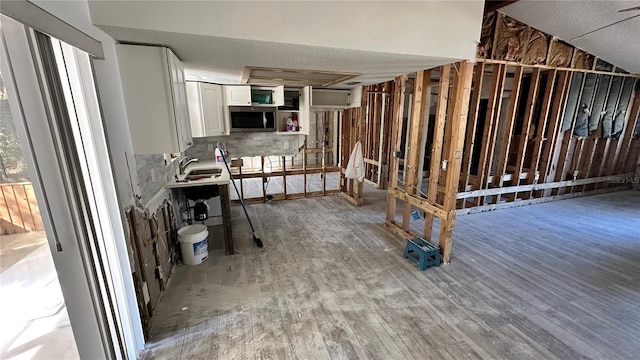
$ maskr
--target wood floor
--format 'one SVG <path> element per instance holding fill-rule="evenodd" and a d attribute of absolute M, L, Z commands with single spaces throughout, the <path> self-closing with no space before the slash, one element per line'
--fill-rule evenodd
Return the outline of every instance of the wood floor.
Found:
<path fill-rule="evenodd" d="M 178 268 L 160 305 L 152 336 L 143 359 L 537 359 L 637 359 L 640 349 L 640 191 L 621 192 L 459 217 L 454 234 L 452 263 L 422 272 L 402 257 L 403 244 L 383 227 L 385 193 L 367 188 L 364 207 L 356 208 L 338 196 L 251 205 L 249 211 L 266 248 L 260 250 L 252 246 L 250 233 L 239 207 L 234 207 L 234 230 L 240 254 L 226 257 L 217 249 L 204 265 Z M 421 222 L 414 222 L 415 231 L 421 231 Z"/>

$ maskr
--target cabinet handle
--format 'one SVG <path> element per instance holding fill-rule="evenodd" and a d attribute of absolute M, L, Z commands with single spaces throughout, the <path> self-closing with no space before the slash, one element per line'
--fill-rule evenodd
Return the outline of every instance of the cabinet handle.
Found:
<path fill-rule="evenodd" d="M 190 142 L 188 143 L 186 144 L 190 146 L 193 144 Z"/>

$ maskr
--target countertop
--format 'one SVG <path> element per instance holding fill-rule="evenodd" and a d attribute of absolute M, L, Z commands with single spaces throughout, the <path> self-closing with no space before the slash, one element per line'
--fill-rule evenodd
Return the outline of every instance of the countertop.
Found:
<path fill-rule="evenodd" d="M 169 181 L 165 186 L 165 188 L 170 189 L 184 188 L 191 187 L 215 185 L 228 185 L 230 182 L 230 177 L 228 172 L 224 165 L 215 164 L 215 160 L 207 160 L 196 163 L 189 164 L 186 170 L 191 169 L 205 169 L 218 168 L 222 169 L 220 176 L 216 177 L 212 177 L 195 180 L 190 180 L 186 182 L 178 182 L 174 180 Z"/>

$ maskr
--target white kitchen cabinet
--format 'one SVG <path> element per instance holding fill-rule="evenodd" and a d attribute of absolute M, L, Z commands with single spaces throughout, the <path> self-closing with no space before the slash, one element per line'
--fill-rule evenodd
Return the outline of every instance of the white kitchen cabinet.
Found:
<path fill-rule="evenodd" d="M 170 67 L 171 80 L 174 103 L 174 111 L 176 119 L 176 125 L 178 140 L 178 146 L 181 153 L 192 146 L 192 137 L 186 92 L 186 85 L 184 73 L 184 67 L 180 61 L 171 50 L 167 48 L 166 50 Z"/>
<path fill-rule="evenodd" d="M 311 91 L 311 86 L 307 86 L 302 88 L 299 100 L 299 120 L 300 133 L 305 135 L 309 135 L 310 127 L 310 118 L 311 114 L 310 109 Z"/>
<path fill-rule="evenodd" d="M 228 106 L 251 106 L 251 86 L 247 85 L 235 85 L 233 86 L 224 86 L 225 90 L 225 95 L 224 104 Z"/>
<path fill-rule="evenodd" d="M 352 107 L 361 107 L 361 87 L 350 89 L 311 89 L 311 107 L 321 109 L 340 109 Z"/>
<path fill-rule="evenodd" d="M 187 82 L 187 96 L 189 107 L 190 120 L 193 137 L 218 136 L 228 134 L 227 130 L 228 128 L 225 123 L 225 118 L 223 114 L 223 106 L 222 85 L 197 82 Z"/>
<path fill-rule="evenodd" d="M 349 103 L 350 101 L 349 107 L 361 107 L 362 91 L 362 87 L 355 87 L 350 90 L 349 97 Z"/>
<path fill-rule="evenodd" d="M 349 107 L 349 92 L 345 90 L 323 89 L 312 89 L 311 94 L 311 106 L 317 108 L 345 108 Z"/>
<path fill-rule="evenodd" d="M 284 86 L 282 85 L 280 86 L 274 87 L 272 90 L 272 104 L 276 106 L 284 106 L 285 104 L 285 93 Z"/>
<path fill-rule="evenodd" d="M 186 94 L 186 85 L 184 79 L 184 69 L 181 63 L 173 53 L 165 47 L 117 44 L 116 49 L 130 132 L 135 154 L 153 154 L 182 152 L 192 145 L 191 131 Z"/>

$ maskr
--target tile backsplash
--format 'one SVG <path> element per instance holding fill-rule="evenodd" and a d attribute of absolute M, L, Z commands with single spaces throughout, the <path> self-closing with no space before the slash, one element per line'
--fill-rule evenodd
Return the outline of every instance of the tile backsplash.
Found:
<path fill-rule="evenodd" d="M 193 146 L 186 151 L 186 155 L 190 157 L 204 159 L 215 157 L 214 151 L 211 151 L 209 145 L 214 148 L 218 142 L 224 145 L 232 158 L 257 156 L 293 156 L 298 153 L 298 149 L 302 144 L 305 136 L 296 134 L 280 134 L 264 132 L 259 133 L 237 133 L 226 136 L 221 136 L 197 138 L 193 139 Z"/>
<path fill-rule="evenodd" d="M 185 155 L 193 158 L 206 159 L 215 157 L 214 151 L 209 151 L 209 145 L 215 147 L 218 142 L 225 145 L 232 158 L 258 156 L 295 156 L 304 140 L 303 135 L 291 134 L 259 133 L 239 133 L 226 136 L 194 138 L 192 147 L 185 151 Z M 166 183 L 173 179 L 177 171 L 177 160 L 165 166 L 164 154 L 135 154 L 137 168 L 138 182 L 143 204 L 149 203 L 158 192 L 162 191 Z"/>
<path fill-rule="evenodd" d="M 175 176 L 177 168 L 177 161 L 174 161 L 166 166 L 163 154 L 139 155 L 135 155 L 137 167 L 138 181 L 143 204 L 147 204 L 157 193 L 164 189 L 165 184 Z"/>

